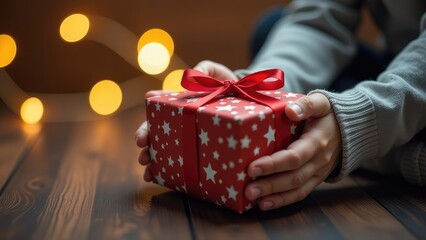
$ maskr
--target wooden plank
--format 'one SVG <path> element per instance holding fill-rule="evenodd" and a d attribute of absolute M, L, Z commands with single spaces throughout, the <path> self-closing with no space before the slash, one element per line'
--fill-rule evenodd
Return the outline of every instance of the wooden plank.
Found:
<path fill-rule="evenodd" d="M 140 166 L 137 160 L 140 150 L 136 146 L 134 140 L 134 133 L 145 117 L 145 110 L 143 107 L 123 112 L 117 117 L 102 123 L 106 133 L 104 151 L 96 154 L 102 155 L 102 166 L 98 183 L 91 221 L 90 239 L 125 239 L 129 238 L 140 239 L 191 239 L 190 229 L 186 215 L 184 203 L 181 195 L 154 184 L 144 182 L 143 177 L 144 167 Z"/>
<path fill-rule="evenodd" d="M 69 124 L 51 124 L 45 127 L 36 142 L 33 148 L 14 175 L 0 197 L 0 236 L 5 239 L 29 239 L 36 230 L 38 225 L 38 217 L 41 213 L 44 207 L 56 177 L 58 167 L 68 143 L 69 137 L 74 127 Z"/>
<path fill-rule="evenodd" d="M 323 211 L 334 225 L 345 238 L 374 239 L 415 239 L 385 208 L 383 208 L 380 204 L 361 189 L 358 186 L 350 177 L 344 179 L 340 182 L 335 184 L 322 184 L 312 195 L 314 199 L 320 206 Z"/>
<path fill-rule="evenodd" d="M 191 221 L 193 225 L 193 234 L 196 239 L 210 239 L 214 240 L 219 239 L 223 240 L 230 239 L 234 240 L 241 239 L 268 239 L 267 235 L 259 221 L 257 215 L 261 214 L 259 210 L 254 209 L 244 213 L 240 214 L 226 208 L 218 206 L 209 202 L 187 197 L 188 201 L 188 205 Z"/>
<path fill-rule="evenodd" d="M 41 129 L 40 125 L 27 125 L 22 122 L 18 116 L 13 113 L 5 106 L 4 102 L 0 101 L 0 195 L 2 192 L 7 182 L 19 164 L 34 144 L 34 141 L 37 137 Z"/>
<path fill-rule="evenodd" d="M 400 178 L 396 177 L 373 175 L 362 171 L 358 171 L 354 178 L 357 183 L 369 194 L 381 204 L 417 238 L 421 239 L 426 236 L 426 193 L 423 188 L 413 186 L 406 183 Z"/>
<path fill-rule="evenodd" d="M 93 203 L 96 191 L 96 186 L 102 160 L 98 152 L 103 152 L 103 144 L 104 140 L 107 135 L 94 121 L 89 123 L 79 123 L 73 132 L 70 141 L 65 150 L 62 154 L 58 168 L 56 177 L 46 201 L 38 218 L 38 225 L 36 230 L 32 237 L 35 239 L 86 239 L 89 231 Z"/>
<path fill-rule="evenodd" d="M 334 225 L 322 211 L 319 205 L 313 200 L 311 196 L 308 196 L 305 200 L 279 209 L 263 213 L 259 215 L 259 219 L 270 239 L 342 239 L 342 236 Z"/>

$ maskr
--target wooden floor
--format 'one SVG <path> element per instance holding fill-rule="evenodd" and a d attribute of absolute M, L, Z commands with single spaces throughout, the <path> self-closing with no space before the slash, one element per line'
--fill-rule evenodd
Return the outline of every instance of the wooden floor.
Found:
<path fill-rule="evenodd" d="M 241 215 L 209 203 L 193 199 L 153 184 L 144 182 L 142 175 L 145 169 L 137 164 L 138 150 L 134 143 L 134 131 L 145 117 L 143 106 L 128 110 L 106 120 L 80 123 L 48 123 L 41 126 L 26 126 L 0 102 L 0 239 L 196 239 L 370 239 L 426 239 L 426 190 L 406 185 L 398 179 L 379 178 L 361 171 L 335 185 L 323 184 L 303 202 L 269 212 L 262 212 L 255 209 Z"/>

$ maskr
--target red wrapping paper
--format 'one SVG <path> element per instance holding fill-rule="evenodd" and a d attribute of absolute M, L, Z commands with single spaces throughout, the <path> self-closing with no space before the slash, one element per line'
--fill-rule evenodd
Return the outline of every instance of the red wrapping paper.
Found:
<path fill-rule="evenodd" d="M 276 121 L 274 111 L 269 107 L 234 92 L 229 92 L 214 97 L 197 109 L 195 115 L 196 135 L 192 141 L 187 141 L 183 138 L 188 137 L 187 128 L 188 121 L 184 119 L 184 108 L 209 94 L 205 92 L 195 92 L 188 91 L 179 93 L 171 93 L 153 97 L 146 99 L 146 106 L 148 125 L 149 150 L 151 161 L 148 169 L 153 177 L 155 183 L 198 197 L 229 208 L 241 213 L 255 206 L 255 202 L 247 200 L 244 195 L 245 186 L 253 180 L 247 174 L 248 165 L 253 161 L 263 156 L 273 154 L 277 149 L 276 142 L 282 150 L 300 135 L 303 127 L 303 122 L 294 122 L 284 117 Z M 284 106 L 304 95 L 276 90 L 260 91 L 260 93 L 278 100 Z M 196 163 L 192 162 L 185 157 L 184 149 L 196 154 Z M 276 135 L 276 125 L 279 121 L 282 133 Z"/>

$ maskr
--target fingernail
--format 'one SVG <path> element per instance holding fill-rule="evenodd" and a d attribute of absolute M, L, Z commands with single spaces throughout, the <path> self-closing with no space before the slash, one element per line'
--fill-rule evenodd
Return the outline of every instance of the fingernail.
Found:
<path fill-rule="evenodd" d="M 260 189 L 258 188 L 252 188 L 251 190 L 251 194 L 253 198 L 253 199 L 257 199 L 260 195 Z"/>
<path fill-rule="evenodd" d="M 272 208 L 273 206 L 273 202 L 271 201 L 267 201 L 265 202 L 264 202 L 262 206 L 264 210 L 268 210 Z"/>
<path fill-rule="evenodd" d="M 262 169 L 258 167 L 254 167 L 252 170 L 252 175 L 253 179 L 255 177 L 261 176 L 262 174 Z"/>
<path fill-rule="evenodd" d="M 297 114 L 297 115 L 301 115 L 303 112 L 300 106 L 296 104 L 292 103 L 293 104 L 290 104 L 287 106 L 294 110 Z"/>

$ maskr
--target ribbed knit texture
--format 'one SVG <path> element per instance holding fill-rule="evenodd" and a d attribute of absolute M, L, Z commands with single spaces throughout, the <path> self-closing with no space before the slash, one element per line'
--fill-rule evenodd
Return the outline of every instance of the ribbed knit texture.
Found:
<path fill-rule="evenodd" d="M 418 186 L 426 186 L 426 147 L 425 143 L 421 142 L 412 142 L 405 145 L 401 158 L 400 165 L 401 173 L 406 181 L 410 183 L 414 184 Z"/>
<path fill-rule="evenodd" d="M 342 159 L 340 171 L 327 179 L 326 182 L 335 182 L 340 180 L 358 167 L 362 161 L 373 159 L 377 156 L 378 148 L 378 139 L 376 118 L 374 108 L 371 101 L 367 96 L 356 90 L 352 90 L 341 93 L 333 93 L 321 90 L 310 91 L 309 94 L 318 93 L 324 94 L 330 101 L 340 128 L 342 140 Z"/>

